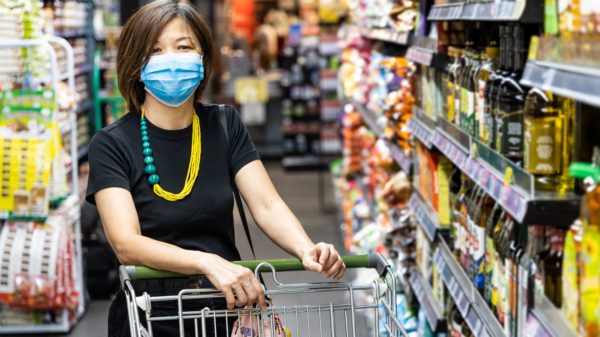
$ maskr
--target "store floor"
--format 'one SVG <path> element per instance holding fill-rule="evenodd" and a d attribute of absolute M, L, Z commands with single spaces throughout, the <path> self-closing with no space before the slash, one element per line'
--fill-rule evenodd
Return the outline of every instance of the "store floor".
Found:
<path fill-rule="evenodd" d="M 318 186 L 318 174 L 314 172 L 297 172 L 291 173 L 285 172 L 277 162 L 265 164 L 274 183 L 281 195 L 301 221 L 313 240 L 333 243 L 340 251 L 343 249 L 339 227 L 335 212 L 327 213 L 321 213 L 317 196 Z M 106 337 L 106 324 L 109 301 L 92 301 L 88 311 L 79 324 L 68 336 L 75 337 Z M 273 244 L 252 222 L 251 225 L 252 235 L 258 258 L 284 258 L 289 256 Z M 348 301 L 344 294 L 334 294 L 324 302 L 318 298 L 309 298 L 306 294 L 288 295 L 284 298 L 277 299 L 277 305 L 285 305 L 326 303 L 330 301 Z M 293 282 L 317 282 L 326 280 L 321 276 L 313 273 L 301 272 L 290 272 L 278 275 L 279 280 L 284 283 Z M 236 233 L 238 245 L 244 259 L 251 259 L 251 254 L 240 222 L 236 221 Z M 327 183 L 326 190 L 326 202 L 332 205 L 331 187 Z M 272 277 L 264 274 L 267 286 L 273 286 Z M 318 321 L 311 327 L 312 335 L 317 336 L 316 328 Z M 359 331 L 356 336 L 367 336 Z M 365 329 L 365 324 L 357 324 L 361 328 Z M 327 175 L 323 181 L 330 181 Z M 338 335 L 346 335 L 345 331 Z M 301 323 L 306 324 L 301 318 Z"/>

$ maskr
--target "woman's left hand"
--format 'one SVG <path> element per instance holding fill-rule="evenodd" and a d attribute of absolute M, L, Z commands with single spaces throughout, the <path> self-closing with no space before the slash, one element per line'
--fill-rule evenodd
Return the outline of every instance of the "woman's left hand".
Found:
<path fill-rule="evenodd" d="M 335 281 L 339 281 L 345 273 L 346 267 L 340 255 L 332 244 L 331 244 L 321 242 L 316 244 L 311 248 L 303 252 L 302 259 L 303 264 L 306 270 L 316 272 L 323 273 L 326 278 L 331 278 Z"/>

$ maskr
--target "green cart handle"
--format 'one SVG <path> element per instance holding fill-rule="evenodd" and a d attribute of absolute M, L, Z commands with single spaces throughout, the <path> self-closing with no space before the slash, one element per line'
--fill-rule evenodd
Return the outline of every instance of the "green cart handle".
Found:
<path fill-rule="evenodd" d="M 126 280 L 162 279 L 167 278 L 174 278 L 191 277 L 196 275 L 185 275 L 173 272 L 163 271 L 157 270 L 142 266 L 120 266 L 119 270 L 122 283 Z M 371 268 L 376 269 L 381 276 L 385 275 L 388 269 L 389 265 L 385 258 L 379 254 L 368 254 L 370 255 L 341 256 L 347 268 Z M 251 269 L 253 272 L 260 263 L 267 263 L 273 266 L 277 272 L 292 271 L 299 271 L 304 270 L 303 262 L 298 259 L 274 259 L 270 260 L 256 260 L 236 261 L 232 263 Z M 262 272 L 272 270 L 267 266 L 262 266 L 260 270 Z"/>

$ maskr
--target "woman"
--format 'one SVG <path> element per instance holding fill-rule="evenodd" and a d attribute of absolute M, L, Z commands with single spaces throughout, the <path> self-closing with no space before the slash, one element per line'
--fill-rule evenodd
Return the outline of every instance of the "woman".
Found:
<path fill-rule="evenodd" d="M 224 292 L 227 308 L 255 305 L 265 308 L 263 289 L 251 271 L 228 262 L 241 259 L 234 242 L 232 184 L 233 179 L 260 229 L 282 249 L 302 260 L 306 270 L 323 273 L 327 277 L 338 281 L 346 270 L 340 256 L 332 245 L 312 242 L 297 219 L 276 192 L 237 113 L 231 108 L 225 109 L 227 133 L 220 122 L 218 106 L 198 103 L 211 71 L 213 55 L 212 39 L 208 28 L 193 5 L 183 1 L 159 0 L 147 4 L 132 16 L 122 29 L 117 56 L 117 68 L 119 88 L 128 105 L 129 113 L 97 134 L 90 143 L 90 175 L 87 198 L 98 206 L 107 237 L 121 264 L 139 265 L 186 274 L 201 274 L 207 276 L 193 286 L 214 287 Z M 120 292 L 112 303 L 109 315 L 109 336 L 125 336 L 129 334 L 124 295 Z M 137 287 L 154 295 L 176 292 L 191 285 L 186 280 L 137 282 Z M 153 324 L 154 336 L 178 335 L 177 325 Z M 200 303 L 220 308 L 224 303 Z M 153 314 L 168 309 L 153 306 Z"/>

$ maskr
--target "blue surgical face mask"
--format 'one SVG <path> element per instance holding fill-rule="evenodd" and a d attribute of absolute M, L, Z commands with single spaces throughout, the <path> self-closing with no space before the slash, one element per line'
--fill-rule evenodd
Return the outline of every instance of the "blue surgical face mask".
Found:
<path fill-rule="evenodd" d="M 141 71 L 141 79 L 145 86 L 145 90 L 162 103 L 172 107 L 178 107 L 191 97 L 204 78 L 204 70 L 201 54 L 183 53 L 166 53 L 163 54 L 151 56 L 147 64 Z"/>

